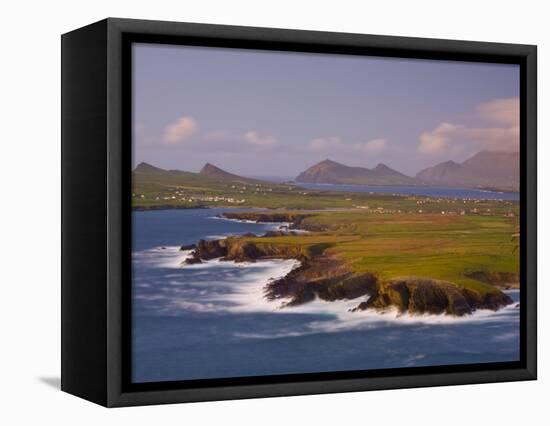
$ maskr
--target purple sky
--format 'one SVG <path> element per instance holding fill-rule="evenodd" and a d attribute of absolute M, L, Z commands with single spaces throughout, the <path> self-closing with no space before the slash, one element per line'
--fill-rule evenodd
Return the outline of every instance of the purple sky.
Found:
<path fill-rule="evenodd" d="M 462 161 L 480 150 L 517 150 L 519 145 L 519 66 L 440 61 L 378 58 L 372 57 L 139 44 L 133 47 L 134 63 L 134 164 L 144 161 L 163 168 L 198 171 L 207 161 L 235 173 L 252 176 L 293 176 L 325 158 L 356 166 L 372 167 L 381 162 L 410 175 L 424 168 L 446 160 Z"/>

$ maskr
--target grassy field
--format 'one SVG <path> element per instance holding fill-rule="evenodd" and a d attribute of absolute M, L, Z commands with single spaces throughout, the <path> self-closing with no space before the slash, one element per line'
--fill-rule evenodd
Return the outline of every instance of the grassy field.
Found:
<path fill-rule="evenodd" d="M 160 175 L 134 174 L 133 205 L 135 209 L 164 208 L 233 207 L 245 208 L 249 207 L 291 210 L 337 209 L 317 212 L 306 219 L 306 223 L 323 225 L 328 231 L 299 235 L 252 239 L 255 243 L 299 245 L 306 251 L 326 251 L 344 260 L 358 273 L 371 272 L 385 280 L 409 276 L 433 278 L 452 282 L 484 293 L 494 290 L 494 286 L 468 277 L 471 272 L 508 273 L 518 274 L 519 270 L 519 257 L 516 249 L 517 241 L 511 237 L 518 232 L 519 203 L 510 201 L 485 201 L 369 193 L 352 193 L 306 190 L 292 185 L 250 182 L 225 182 L 183 171 Z"/>
<path fill-rule="evenodd" d="M 447 216 L 439 214 L 396 214 L 388 215 L 357 211 L 340 212 L 320 212 L 307 219 L 306 223 L 320 223 L 329 227 L 328 232 L 288 236 L 249 239 L 256 243 L 269 244 L 300 245 L 306 250 L 325 250 L 345 260 L 357 273 L 372 272 L 384 280 L 406 277 L 425 277 L 453 282 L 464 287 L 474 289 L 481 293 L 493 291 L 494 286 L 468 277 L 471 272 L 508 273 L 518 274 L 519 270 L 519 257 L 511 237 L 517 230 L 516 218 L 501 216 Z"/>
<path fill-rule="evenodd" d="M 468 213 L 492 215 L 517 214 L 517 203 L 509 201 L 500 202 L 473 200 L 460 200 L 419 196 L 404 196 L 388 194 L 309 190 L 287 184 L 240 182 L 226 182 L 187 172 L 171 172 L 157 175 L 137 173 L 133 173 L 133 185 L 132 204 L 135 209 L 162 208 L 234 207 L 245 208 L 253 207 L 275 209 L 323 209 L 350 208 L 388 213 L 439 213 L 444 212 L 452 214 Z"/>

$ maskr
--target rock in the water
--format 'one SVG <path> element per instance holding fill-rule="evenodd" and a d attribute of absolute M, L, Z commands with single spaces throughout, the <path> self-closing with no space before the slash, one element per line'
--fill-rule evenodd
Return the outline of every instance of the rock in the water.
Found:
<path fill-rule="evenodd" d="M 326 230 L 326 226 L 321 224 L 311 223 L 307 221 L 308 218 L 314 216 L 314 214 L 288 213 L 269 212 L 226 212 L 221 216 L 230 219 L 253 221 L 259 223 L 290 223 L 290 229 L 299 229 L 311 231 L 322 231 Z"/>
<path fill-rule="evenodd" d="M 486 309 L 497 310 L 513 302 L 509 296 L 496 288 L 483 293 L 448 282 L 434 279 L 418 277 L 406 277 L 383 282 L 376 275 L 369 273 L 357 274 L 345 261 L 325 251 L 331 245 L 319 244 L 308 246 L 274 243 L 270 240 L 250 234 L 249 236 L 233 237 L 217 240 L 201 240 L 194 246 L 191 255 L 185 260 L 185 264 L 195 264 L 207 260 L 218 258 L 224 261 L 247 262 L 254 262 L 259 259 L 295 259 L 300 261 L 301 265 L 291 271 L 284 277 L 269 281 L 263 292 L 268 300 L 283 299 L 283 306 L 295 306 L 318 299 L 329 301 L 358 298 L 365 296 L 370 296 L 351 311 L 360 311 L 368 309 L 386 310 L 395 307 L 400 313 L 408 312 L 412 314 L 445 314 L 458 316 L 469 315 L 477 309 Z M 247 213 L 243 217 L 249 220 L 253 218 L 266 220 L 284 219 L 275 214 L 271 215 Z M 296 215 L 285 219 L 293 219 L 294 223 L 304 220 L 306 216 Z M 280 231 L 270 231 L 265 235 L 277 237 L 285 234 Z M 192 246 L 182 246 L 182 250 L 188 249 Z M 238 215 L 229 213 L 225 216 Z"/>
<path fill-rule="evenodd" d="M 186 245 L 182 245 L 179 250 L 182 251 L 194 250 L 196 247 L 196 245 L 194 244 L 190 244 Z"/>
<path fill-rule="evenodd" d="M 185 264 L 198 264 L 202 263 L 202 260 L 200 258 L 193 256 L 187 257 L 184 261 Z"/>

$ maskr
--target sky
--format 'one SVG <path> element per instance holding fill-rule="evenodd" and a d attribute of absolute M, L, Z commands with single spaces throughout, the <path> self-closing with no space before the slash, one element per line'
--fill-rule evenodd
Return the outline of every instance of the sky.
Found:
<path fill-rule="evenodd" d="M 208 162 L 240 175 L 293 177 L 314 164 L 327 158 L 351 166 L 374 167 L 381 162 L 409 176 L 443 161 L 462 161 L 482 150 L 518 151 L 519 147 L 519 65 L 389 58 L 326 54 L 280 52 L 223 48 L 133 44 L 133 163 L 147 162 L 161 168 L 197 171 Z"/>

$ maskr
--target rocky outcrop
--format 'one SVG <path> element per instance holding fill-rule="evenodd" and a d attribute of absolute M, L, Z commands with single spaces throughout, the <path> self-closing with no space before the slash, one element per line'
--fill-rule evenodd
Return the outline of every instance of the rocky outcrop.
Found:
<path fill-rule="evenodd" d="M 254 262 L 259 259 L 277 258 L 282 259 L 298 259 L 301 265 L 289 272 L 286 276 L 266 283 L 263 295 L 269 300 L 282 300 L 281 307 L 294 306 L 310 302 L 318 298 L 327 302 L 345 299 L 349 300 L 363 297 L 367 298 L 352 311 L 362 311 L 368 309 L 385 310 L 394 308 L 402 313 L 407 312 L 413 314 L 445 314 L 457 316 L 469 315 L 478 309 L 497 310 L 513 302 L 511 298 L 497 288 L 484 292 L 475 291 L 450 282 L 427 278 L 408 277 L 386 281 L 382 281 L 372 273 L 359 274 L 353 271 L 346 262 L 327 252 L 328 244 L 307 245 L 274 243 L 266 238 L 281 236 L 278 231 L 269 232 L 263 237 L 257 237 L 253 234 L 217 240 L 201 240 L 196 244 L 192 253 L 184 262 L 188 264 L 200 263 L 204 260 L 219 258 L 224 261 L 247 262 Z M 303 226 L 310 215 L 289 213 L 234 212 L 224 214 L 226 218 L 264 222 L 287 222 Z M 476 272 L 470 274 L 470 278 L 489 283 L 513 281 L 517 276 L 500 273 L 484 273 Z"/>
<path fill-rule="evenodd" d="M 301 246 L 250 242 L 245 238 L 238 238 L 230 237 L 226 239 L 216 240 L 200 240 L 197 244 L 195 249 L 190 256 L 184 262 L 190 264 L 200 262 L 198 261 L 220 258 L 225 261 L 246 262 L 253 262 L 262 258 L 303 259 L 309 256 L 308 251 Z"/>
<path fill-rule="evenodd" d="M 473 313 L 476 309 L 484 309 L 497 310 L 504 306 L 513 303 L 510 297 L 498 290 L 482 294 L 473 290 L 465 288 L 449 282 L 431 279 L 419 278 L 404 278 L 379 284 L 376 290 L 368 300 L 359 304 L 355 310 L 359 311 L 371 308 L 379 310 L 384 310 L 392 307 L 403 313 L 407 312 L 413 314 L 446 314 L 460 316 Z"/>
<path fill-rule="evenodd" d="M 310 214 L 292 213 L 264 212 L 225 212 L 220 216 L 228 219 L 243 220 L 253 221 L 259 223 L 283 223 L 287 222 L 292 223 L 299 223 L 307 217 L 313 216 Z"/>
<path fill-rule="evenodd" d="M 196 246 L 195 244 L 186 244 L 188 245 L 183 245 L 180 247 L 180 251 L 184 251 L 193 250 L 197 247 Z"/>
<path fill-rule="evenodd" d="M 203 260 L 209 260 L 217 258 L 224 257 L 227 253 L 227 239 L 222 239 L 220 240 L 200 240 L 198 243 L 194 253 Z"/>
<path fill-rule="evenodd" d="M 328 301 L 343 299 L 353 299 L 370 294 L 376 289 L 377 278 L 371 274 L 356 275 L 345 263 L 333 256 L 325 254 L 326 245 L 306 247 L 298 245 L 272 244 L 259 241 L 249 241 L 244 238 L 235 238 L 231 237 L 223 240 L 202 240 L 197 243 L 194 252 L 185 260 L 186 264 L 200 263 L 204 260 L 219 258 L 223 261 L 248 262 L 254 262 L 259 259 L 281 258 L 286 259 L 298 259 L 301 264 L 284 277 L 270 282 L 266 285 L 264 295 L 269 300 L 283 300 L 282 306 L 293 306 L 302 304 L 313 300 L 317 297 L 323 300 Z"/>
<path fill-rule="evenodd" d="M 310 222 L 306 219 L 316 216 L 313 214 L 291 213 L 265 212 L 225 212 L 220 216 L 227 219 L 252 221 L 258 223 L 290 223 L 289 229 L 299 229 L 314 232 L 321 232 L 327 230 L 326 225 Z"/>
<path fill-rule="evenodd" d="M 331 255 L 323 255 L 303 260 L 301 266 L 293 270 L 284 277 L 273 281 L 266 285 L 264 295 L 269 300 L 284 300 L 281 307 L 300 305 L 312 301 L 317 298 L 326 301 L 331 301 L 343 299 L 353 299 L 370 294 L 376 288 L 376 277 L 370 274 L 356 275 L 341 261 Z"/>
<path fill-rule="evenodd" d="M 519 282 L 520 282 L 518 273 L 504 272 L 475 271 L 474 271 L 465 272 L 465 276 L 500 288 L 507 289 L 515 289 L 519 288 Z"/>

